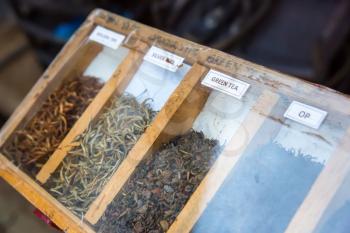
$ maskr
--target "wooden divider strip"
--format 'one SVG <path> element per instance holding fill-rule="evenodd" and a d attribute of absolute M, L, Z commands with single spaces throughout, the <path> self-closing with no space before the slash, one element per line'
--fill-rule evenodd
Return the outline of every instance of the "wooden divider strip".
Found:
<path fill-rule="evenodd" d="M 144 134 L 143 134 L 117 170 L 108 182 L 101 193 L 91 205 L 85 216 L 86 220 L 93 224 L 96 224 L 103 214 L 108 206 L 112 201 L 132 174 L 136 167 L 144 157 L 155 141 L 160 134 L 169 122 L 172 117 L 191 92 L 195 86 L 203 76 L 207 70 L 207 68 L 198 64 L 194 64 L 191 69 L 186 75 L 183 80 L 170 97 L 165 105 L 156 117 L 152 123 L 146 130 Z"/>
<path fill-rule="evenodd" d="M 75 34 L 71 40 L 66 44 L 57 57 L 27 95 L 11 116 L 10 118 L 2 128 L 0 135 L 0 147 L 5 143 L 8 138 L 18 127 L 22 123 L 24 118 L 31 112 L 36 108 L 38 100 L 47 89 L 48 86 L 55 86 L 53 82 L 56 80 L 58 74 L 70 58 L 74 54 L 79 50 L 79 46 L 86 37 L 90 31 L 93 25 L 92 23 L 87 23 L 80 28 Z"/>
<path fill-rule="evenodd" d="M 256 133 L 262 125 L 265 119 L 265 116 L 269 114 L 279 99 L 278 95 L 265 91 L 258 99 L 255 105 L 245 118 L 240 127 L 208 173 L 190 198 L 167 232 L 170 233 L 181 233 L 190 232 L 197 221 L 224 181 L 241 157 L 249 145 Z"/>
<path fill-rule="evenodd" d="M 144 55 L 134 50 L 130 50 L 129 53 L 122 63 L 120 64 L 111 77 L 104 86 L 99 92 L 95 98 L 69 132 L 56 150 L 52 155 L 47 162 L 42 168 L 36 177 L 39 182 L 44 183 L 47 181 L 50 176 L 56 169 L 68 153 L 72 146 L 71 144 L 75 137 L 82 133 L 87 128 L 89 124 L 100 112 L 113 95 L 120 93 L 126 88 L 126 86 L 134 75 L 142 61 L 143 56 Z"/>
<path fill-rule="evenodd" d="M 222 72 L 236 76 L 240 76 L 242 80 L 263 88 L 296 97 L 303 96 L 308 96 L 310 101 L 317 105 L 321 104 L 325 109 L 332 105 L 332 109 L 348 115 L 350 114 L 350 108 L 345 106 L 349 106 L 349 97 L 319 84 L 315 84 L 272 70 L 218 50 L 210 48 L 176 36 L 157 29 L 101 9 L 97 9 L 90 14 L 89 18 L 97 24 L 126 35 L 135 35 L 135 37 L 147 43 L 155 45 L 172 52 L 178 55 L 186 58 L 186 61 L 193 62 L 197 62 L 214 69 L 218 69 Z"/>
<path fill-rule="evenodd" d="M 92 229 L 71 213 L 63 206 L 36 183 L 28 176 L 24 173 L 17 167 L 7 160 L 4 155 L 0 154 L 0 176 L 15 189 L 33 205 L 39 209 L 43 213 L 48 217 L 60 228 L 65 232 L 72 233 L 95 233 Z"/>
<path fill-rule="evenodd" d="M 288 233 L 312 233 L 316 228 L 323 215 L 337 191 L 338 191 L 347 175 L 349 174 L 350 170 L 350 129 L 348 129 L 345 139 L 338 149 L 333 154 L 326 166 L 317 179 L 309 193 L 293 218 L 285 232 Z"/>

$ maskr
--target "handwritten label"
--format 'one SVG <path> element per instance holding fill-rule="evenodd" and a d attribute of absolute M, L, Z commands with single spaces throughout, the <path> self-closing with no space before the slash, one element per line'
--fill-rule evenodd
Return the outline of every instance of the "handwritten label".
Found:
<path fill-rule="evenodd" d="M 163 68 L 168 70 L 172 72 L 176 72 L 178 68 L 183 64 L 184 58 L 176 55 L 172 53 L 159 48 L 154 46 L 152 46 L 147 53 L 144 58 L 144 60 L 145 60 Z"/>
<path fill-rule="evenodd" d="M 107 29 L 100 26 L 97 26 L 91 34 L 89 38 L 91 40 L 97 42 L 113 49 L 117 49 L 123 41 L 125 38 L 125 36 L 112 31 Z"/>
<path fill-rule="evenodd" d="M 237 98 L 237 99 L 241 99 L 249 88 L 250 84 L 244 82 L 237 79 L 231 77 L 220 72 L 214 70 L 210 70 L 203 80 L 201 84 L 212 88 Z"/>
<path fill-rule="evenodd" d="M 311 106 L 295 101 L 293 101 L 283 116 L 287 118 L 315 129 L 318 129 L 324 120 L 328 113 L 327 112 Z"/>

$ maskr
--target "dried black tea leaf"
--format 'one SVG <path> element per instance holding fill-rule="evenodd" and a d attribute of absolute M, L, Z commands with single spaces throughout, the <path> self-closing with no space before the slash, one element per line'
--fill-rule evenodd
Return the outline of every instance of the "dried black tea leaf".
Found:
<path fill-rule="evenodd" d="M 137 168 L 122 190 L 108 207 L 105 213 L 98 223 L 95 225 L 97 232 L 110 233 L 138 232 L 136 233 L 147 232 L 157 233 L 160 232 L 166 232 L 199 184 L 203 179 L 218 156 L 220 148 L 217 141 L 208 139 L 201 133 L 192 130 L 185 135 L 176 137 L 175 139 L 160 148 L 158 152 L 154 153 L 142 161 Z"/>
<path fill-rule="evenodd" d="M 135 97 L 128 95 L 122 95 L 121 97 L 115 98 L 104 112 L 96 118 L 82 134 L 77 137 L 73 143 L 75 145 L 65 158 L 60 166 L 54 173 L 45 186 L 54 197 L 55 197 L 75 214 L 80 217 L 86 213 L 90 205 L 102 190 L 105 185 L 148 126 L 150 125 L 156 113 L 151 108 L 147 100 L 139 104 Z"/>
<path fill-rule="evenodd" d="M 56 149 L 83 112 L 91 102 L 103 85 L 97 78 L 82 76 L 74 79 L 65 81 L 57 90 L 50 95 L 36 114 L 23 129 L 15 131 L 14 135 L 6 142 L 2 149 L 3 153 L 18 166 L 33 177 L 37 174 L 40 169 L 46 162 L 50 156 Z"/>

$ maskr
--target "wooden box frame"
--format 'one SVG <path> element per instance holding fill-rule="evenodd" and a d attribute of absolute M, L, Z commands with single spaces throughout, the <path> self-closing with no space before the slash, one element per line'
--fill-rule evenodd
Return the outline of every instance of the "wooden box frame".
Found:
<path fill-rule="evenodd" d="M 253 135 L 259 128 L 278 99 L 278 94 L 282 93 L 297 98 L 304 97 L 309 99 L 310 104 L 322 103 L 322 106 L 327 107 L 346 115 L 350 115 L 350 99 L 346 96 L 327 88 L 312 84 L 268 69 L 224 53 L 174 36 L 158 30 L 107 12 L 103 10 L 97 9 L 91 13 L 87 19 L 62 50 L 1 130 L 0 137 L 0 146 L 2 146 L 15 130 L 30 120 L 37 110 L 42 102 L 62 80 L 75 74 L 77 70 L 81 72 L 102 47 L 93 42 L 82 50 L 80 45 L 84 42 L 95 26 L 99 25 L 127 36 L 125 46 L 130 48 L 130 52 L 81 117 L 37 176 L 39 182 L 45 182 L 62 160 L 69 149 L 68 145 L 76 135 L 80 134 L 87 126 L 91 117 L 96 117 L 112 95 L 123 91 L 140 64 L 143 56 L 150 46 L 155 45 L 185 58 L 186 62 L 192 64 L 192 68 L 171 96 L 152 124 L 146 131 L 113 176 L 102 192 L 92 204 L 85 217 L 88 222 L 95 223 L 103 213 L 106 207 L 114 197 L 131 174 L 139 162 L 167 137 L 165 131 L 171 127 L 170 122 L 184 114 L 195 116 L 200 111 L 206 97 L 206 92 L 200 90 L 200 81 L 209 69 L 214 69 L 239 78 L 263 89 L 262 95 L 258 99 L 253 109 L 261 115 L 251 114 L 247 115 L 242 125 Z M 316 181 L 291 222 L 286 232 L 291 233 L 308 233 L 314 230 L 327 206 L 350 170 L 350 160 L 345 152 L 350 150 L 350 129 L 348 129 L 342 144 L 336 149 L 337 156 L 331 159 Z M 31 203 L 45 214 L 65 232 L 95 232 L 88 224 L 77 217 L 55 199 L 36 182 L 10 162 L 4 155 L 0 154 L 0 176 L 11 185 Z M 170 227 L 169 232 L 189 232 L 194 224 L 206 207 L 203 203 L 208 203 L 218 189 L 220 185 L 238 160 L 240 153 L 246 149 L 241 147 L 236 156 L 230 156 L 230 161 L 217 161 L 199 186 L 175 221 Z M 187 108 L 187 101 L 194 94 L 201 96 L 195 104 L 196 108 Z M 214 177 L 219 181 L 210 190 L 206 189 L 208 181 Z M 186 131 L 191 125 L 190 121 L 189 124 L 173 130 L 179 133 Z M 320 195 L 321 190 L 327 190 L 327 195 Z M 116 176 L 122 177 L 117 183 Z M 241 137 L 238 133 L 235 137 Z M 80 60 L 74 59 L 78 56 Z"/>

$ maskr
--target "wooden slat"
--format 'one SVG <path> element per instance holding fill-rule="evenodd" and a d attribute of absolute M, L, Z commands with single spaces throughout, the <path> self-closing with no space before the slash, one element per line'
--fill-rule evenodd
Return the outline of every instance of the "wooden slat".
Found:
<path fill-rule="evenodd" d="M 42 168 L 36 177 L 39 182 L 44 183 L 47 181 L 50 176 L 56 169 L 62 161 L 67 154 L 71 148 L 71 144 L 75 137 L 82 133 L 87 128 L 89 124 L 100 112 L 113 95 L 121 94 L 137 70 L 142 60 L 143 56 L 144 55 L 132 49 L 124 60 L 114 72 L 112 76 L 100 91 L 93 101 L 88 107 L 79 119 L 74 125 L 70 131 L 61 143 L 57 150 L 53 154 Z"/>
<path fill-rule="evenodd" d="M 212 68 L 219 69 L 225 73 L 237 76 L 239 75 L 241 79 L 255 85 L 259 85 L 263 88 L 297 97 L 304 96 L 308 96 L 310 103 L 325 109 L 331 108 L 344 114 L 350 114 L 349 100 L 348 96 L 330 89 L 324 86 L 312 83 L 272 70 L 237 57 L 193 42 L 170 34 L 165 32 L 123 17 L 98 8 L 88 17 L 100 25 L 126 35 L 133 36 L 149 44 L 152 44 L 175 53 L 186 58 L 186 60 L 192 63 L 196 62 Z"/>
<path fill-rule="evenodd" d="M 147 129 L 130 152 L 104 188 L 102 192 L 91 205 L 85 216 L 86 220 L 93 224 L 96 224 L 108 206 L 123 186 L 135 169 L 138 164 L 144 157 L 162 131 L 166 126 L 179 107 L 185 100 L 207 70 L 206 68 L 198 64 L 194 64 L 191 69 L 186 75 L 181 83 L 176 89 L 160 112 L 159 112 L 151 125 Z"/>
<path fill-rule="evenodd" d="M 341 186 L 344 180 L 350 171 L 350 129 L 348 129 L 345 139 L 338 149 L 336 149 L 326 166 L 319 176 L 302 204 L 293 218 L 285 232 L 288 233 L 311 233 L 315 230 L 325 211 Z"/>
<path fill-rule="evenodd" d="M 37 208 L 47 216 L 59 227 L 65 232 L 72 233 L 95 233 L 92 229 L 71 213 L 63 206 L 56 200 L 51 196 L 42 188 L 29 177 L 4 157 L 4 155 L 0 154 L 0 176 L 15 189 L 33 205 Z"/>
<path fill-rule="evenodd" d="M 170 233 L 181 233 L 190 232 L 194 225 L 197 221 L 224 181 L 241 157 L 258 130 L 262 125 L 265 119 L 265 116 L 269 114 L 279 99 L 278 95 L 277 95 L 267 91 L 260 96 L 252 109 L 248 114 L 231 140 L 201 183 L 188 201 L 185 206 L 167 232 Z"/>
<path fill-rule="evenodd" d="M 73 54 L 74 54 L 81 48 L 79 46 L 88 34 L 93 26 L 92 23 L 87 23 L 82 26 L 75 34 L 66 46 L 62 50 L 53 62 L 27 95 L 11 116 L 10 118 L 2 128 L 0 135 L 0 148 L 12 133 L 18 128 L 20 124 L 25 124 L 24 119 L 27 118 L 27 119 L 35 113 L 35 109 L 39 107 L 37 103 L 41 100 L 45 98 L 51 90 L 55 88 L 57 83 L 62 76 L 56 75 L 63 70 L 62 69 L 69 60 Z"/>

